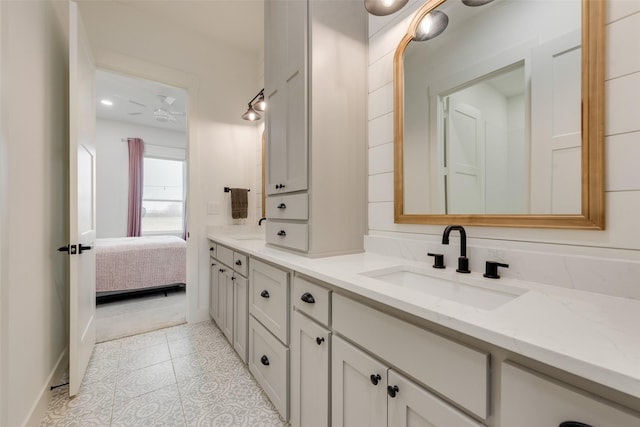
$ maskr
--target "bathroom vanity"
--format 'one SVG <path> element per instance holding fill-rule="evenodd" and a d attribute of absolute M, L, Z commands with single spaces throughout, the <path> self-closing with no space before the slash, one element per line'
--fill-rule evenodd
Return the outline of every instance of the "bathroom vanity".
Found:
<path fill-rule="evenodd" d="M 249 265 L 249 309 L 236 327 L 248 326 L 248 367 L 284 418 L 294 426 L 480 426 L 640 427 L 640 345 L 635 325 L 640 319 L 640 302 L 509 279 L 494 280 L 483 278 L 481 273 L 459 274 L 452 268 L 433 270 L 425 257 L 425 263 L 368 253 L 313 259 L 268 247 L 263 240 L 210 234 L 210 246 L 247 257 Z"/>

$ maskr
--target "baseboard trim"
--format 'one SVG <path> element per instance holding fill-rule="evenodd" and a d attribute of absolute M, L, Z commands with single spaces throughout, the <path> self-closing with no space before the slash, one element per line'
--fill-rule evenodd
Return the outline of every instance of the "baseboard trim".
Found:
<path fill-rule="evenodd" d="M 32 407 L 26 420 L 22 425 L 25 427 L 38 427 L 48 407 L 51 396 L 51 387 L 59 384 L 53 384 L 53 382 L 60 378 L 68 365 L 68 354 L 66 348 L 59 357 L 54 368 L 51 372 L 39 394 L 39 396 Z"/>

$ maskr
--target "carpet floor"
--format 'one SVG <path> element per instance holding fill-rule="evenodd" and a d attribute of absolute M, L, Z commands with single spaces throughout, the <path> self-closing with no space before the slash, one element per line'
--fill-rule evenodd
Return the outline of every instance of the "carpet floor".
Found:
<path fill-rule="evenodd" d="M 134 297 L 127 299 L 98 304 L 96 310 L 96 342 L 104 342 L 186 323 L 186 293 L 184 289 L 168 292 L 167 296 L 162 293 Z"/>

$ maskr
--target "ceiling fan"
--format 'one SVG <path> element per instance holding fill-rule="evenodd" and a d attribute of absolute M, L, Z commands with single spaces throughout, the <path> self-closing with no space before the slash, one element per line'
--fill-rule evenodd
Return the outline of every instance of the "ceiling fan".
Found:
<path fill-rule="evenodd" d="M 185 116 L 185 111 L 177 111 L 172 108 L 173 103 L 176 101 L 176 98 L 164 95 L 157 95 L 160 101 L 160 106 L 154 109 L 152 113 L 155 120 L 164 123 L 169 122 L 176 123 L 176 116 Z M 144 108 L 151 108 L 144 104 L 136 101 L 128 100 L 131 103 Z M 134 112 L 129 112 L 128 115 L 140 115 L 145 113 L 139 111 Z"/>

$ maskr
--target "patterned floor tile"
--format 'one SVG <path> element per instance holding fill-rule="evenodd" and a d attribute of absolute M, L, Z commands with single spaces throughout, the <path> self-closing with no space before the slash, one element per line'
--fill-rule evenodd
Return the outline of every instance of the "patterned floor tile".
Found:
<path fill-rule="evenodd" d="M 121 342 L 121 351 L 127 351 L 148 347 L 159 344 L 166 343 L 166 333 L 162 330 L 158 330 L 160 331 L 156 331 L 117 340 Z"/>
<path fill-rule="evenodd" d="M 116 400 L 121 399 L 127 400 L 176 383 L 173 367 L 171 361 L 165 362 L 139 369 L 134 371 L 128 372 L 124 375 L 119 377 L 116 386 Z"/>
<path fill-rule="evenodd" d="M 174 384 L 140 396 L 134 399 L 128 400 L 120 400 L 114 405 L 112 427 L 120 426 L 124 427 L 135 426 L 167 426 L 174 427 L 184 426 L 185 422 L 177 386 Z"/>
<path fill-rule="evenodd" d="M 76 397 L 70 399 L 68 386 L 60 387 L 53 390 L 48 409 L 39 426 L 85 426 L 89 427 L 96 426 L 110 426 L 114 395 L 115 382 L 110 382 L 99 382 L 83 385 Z"/>
<path fill-rule="evenodd" d="M 216 325 L 211 321 L 190 325 L 185 325 L 96 345 L 83 384 L 77 397 L 69 400 L 67 386 L 52 390 L 50 405 L 40 426 L 77 426 L 81 427 L 104 426 L 229 426 L 274 427 L 286 426 L 279 417 L 278 413 Z"/>
<path fill-rule="evenodd" d="M 169 349 L 167 342 L 147 347 L 134 349 L 122 352 L 118 368 L 118 376 L 122 376 L 122 375 L 135 370 L 163 362 L 169 361 L 171 357 Z"/>

